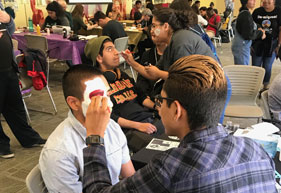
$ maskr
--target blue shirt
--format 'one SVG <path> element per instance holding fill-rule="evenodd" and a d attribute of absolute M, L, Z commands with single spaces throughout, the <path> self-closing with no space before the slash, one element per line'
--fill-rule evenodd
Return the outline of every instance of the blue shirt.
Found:
<path fill-rule="evenodd" d="M 75 118 L 71 112 L 69 112 L 67 117 L 54 131 L 49 137 L 41 153 L 39 160 L 39 164 L 43 179 L 49 192 L 71 193 L 73 192 L 78 193 L 82 193 L 82 180 L 84 171 L 83 154 L 83 150 L 86 146 L 85 140 L 86 138 L 86 128 Z M 104 141 L 105 153 L 107 161 L 107 166 L 109 169 L 109 174 L 113 184 L 118 183 L 122 164 L 127 163 L 130 159 L 126 138 L 118 124 L 111 119 L 104 134 Z"/>
<path fill-rule="evenodd" d="M 83 185 L 83 193 L 96 192 L 127 192 L 152 193 L 171 192 L 194 193 L 198 192 L 213 193 L 240 193 L 247 192 L 269 193 L 276 192 L 274 173 L 275 170 L 273 161 L 260 145 L 250 139 L 236 137 L 229 135 L 222 126 L 213 128 L 209 128 L 199 131 L 194 131 L 186 135 L 180 144 L 178 148 L 171 149 L 157 156 L 147 165 L 143 168 L 137 171 L 135 175 L 129 178 L 124 179 L 114 186 L 111 186 L 109 176 L 107 170 L 104 147 L 99 145 L 88 147 L 84 149 L 84 155 L 85 169 Z"/>

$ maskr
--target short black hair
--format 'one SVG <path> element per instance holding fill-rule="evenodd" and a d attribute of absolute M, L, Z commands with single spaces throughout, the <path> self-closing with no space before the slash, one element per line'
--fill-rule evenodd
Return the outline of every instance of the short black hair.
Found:
<path fill-rule="evenodd" d="M 214 3 L 212 2 L 211 1 L 210 6 L 214 6 Z"/>
<path fill-rule="evenodd" d="M 197 55 L 193 55 L 189 56 L 186 56 L 179 59 L 169 68 L 169 75 L 163 86 L 163 91 L 165 91 L 168 97 L 178 101 L 188 113 L 188 123 L 191 130 L 201 129 L 203 126 L 207 127 L 212 127 L 217 125 L 225 104 L 227 91 L 227 82 L 223 70 L 218 62 L 209 56 Z M 173 101 L 167 101 L 167 105 L 170 106 Z"/>
<path fill-rule="evenodd" d="M 97 23 L 99 20 L 100 19 L 105 19 L 106 17 L 106 15 L 101 11 L 97 11 L 94 15 L 94 16 L 93 20 Z"/>
<path fill-rule="evenodd" d="M 135 3 L 135 5 L 143 3 L 139 0 L 137 0 Z"/>
<path fill-rule="evenodd" d="M 81 65 L 76 65 L 69 68 L 64 74 L 62 80 L 62 85 L 63 93 L 66 100 L 68 96 L 72 96 L 77 98 L 81 101 L 83 101 L 83 94 L 85 89 L 85 85 L 83 85 L 83 82 L 96 76 L 101 76 L 102 72 L 98 69 L 92 66 L 93 65 L 79 64 Z"/>
<path fill-rule="evenodd" d="M 197 2 L 196 0 L 194 4 L 197 4 L 201 2 L 197 0 Z"/>
<path fill-rule="evenodd" d="M 142 13 L 141 13 L 138 11 L 134 13 L 134 18 L 135 22 L 136 20 L 140 20 L 142 17 Z"/>
<path fill-rule="evenodd" d="M 202 11 L 200 10 L 204 11 L 207 11 L 207 7 L 203 6 L 202 8 L 201 6 L 199 10 Z"/>
<path fill-rule="evenodd" d="M 62 7 L 58 2 L 54 1 L 50 3 L 49 3 L 46 8 L 46 10 L 50 11 L 54 11 L 56 13 L 56 17 L 61 17 L 65 15 L 64 12 L 63 8 Z"/>
<path fill-rule="evenodd" d="M 146 6 L 146 8 L 150 9 L 152 12 L 154 9 L 154 5 L 152 3 L 148 3 Z"/>

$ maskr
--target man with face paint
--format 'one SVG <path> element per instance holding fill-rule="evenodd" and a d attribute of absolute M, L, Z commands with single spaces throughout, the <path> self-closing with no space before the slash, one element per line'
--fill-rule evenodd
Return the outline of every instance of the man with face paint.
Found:
<path fill-rule="evenodd" d="M 86 140 L 86 134 L 85 121 L 86 113 L 92 97 L 97 96 L 107 97 L 109 87 L 107 82 L 100 71 L 91 66 L 83 65 L 79 65 L 71 68 L 63 75 L 63 90 L 66 101 L 70 109 L 68 116 L 54 131 L 49 137 L 41 153 L 39 160 L 39 164 L 43 179 L 49 192 L 53 192 L 82 193 L 82 184 L 84 169 L 82 149 L 93 142 Z M 135 171 L 130 158 L 126 138 L 118 124 L 112 120 L 105 124 L 107 128 L 104 134 L 104 146 L 106 150 L 106 154 L 110 177 L 112 184 L 116 184 L 119 180 L 120 175 L 125 178 L 132 175 Z M 108 111 L 111 112 L 112 102 L 108 99 Z"/>
<path fill-rule="evenodd" d="M 91 39 L 85 46 L 85 54 L 87 57 L 92 59 L 94 66 L 97 66 L 104 74 L 109 84 L 110 88 L 109 94 L 112 102 L 113 102 L 113 111 L 110 117 L 117 122 L 122 128 L 127 137 L 129 148 L 134 152 L 138 151 L 149 143 L 154 136 L 156 137 L 164 133 L 164 128 L 160 120 L 154 118 L 154 113 L 147 108 L 153 108 L 154 104 L 149 97 L 145 98 L 141 97 L 136 89 L 135 83 L 133 79 L 119 69 L 119 54 L 111 40 L 108 36 L 100 36 L 100 37 Z"/>

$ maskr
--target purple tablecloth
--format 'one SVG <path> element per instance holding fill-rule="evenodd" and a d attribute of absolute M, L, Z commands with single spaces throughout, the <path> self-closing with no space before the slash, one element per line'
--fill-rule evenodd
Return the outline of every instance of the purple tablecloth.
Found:
<path fill-rule="evenodd" d="M 76 41 L 71 41 L 67 39 L 63 39 L 62 35 L 55 34 L 51 34 L 48 36 L 44 34 L 43 36 L 47 38 L 49 55 L 50 58 L 54 58 L 62 60 L 72 60 L 73 65 L 74 64 L 80 64 L 82 63 L 81 59 L 81 55 L 84 51 L 84 46 L 85 48 L 86 41 L 82 40 Z M 34 33 L 26 33 L 22 32 L 24 33 L 16 33 L 11 36 L 18 41 L 18 48 L 22 50 L 26 50 L 26 42 L 24 36 L 26 34 L 36 34 Z"/>

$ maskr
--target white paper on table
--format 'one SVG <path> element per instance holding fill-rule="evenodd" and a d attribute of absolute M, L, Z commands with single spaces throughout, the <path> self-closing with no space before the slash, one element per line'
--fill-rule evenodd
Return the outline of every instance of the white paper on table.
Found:
<path fill-rule="evenodd" d="M 89 40 L 93 38 L 97 38 L 99 36 L 95 35 L 87 35 L 89 36 L 78 35 L 79 39 L 81 40 L 81 39 L 85 40 Z"/>
<path fill-rule="evenodd" d="M 171 148 L 173 148 L 178 147 L 178 146 L 180 142 L 165 140 L 155 138 L 154 137 L 148 145 L 147 145 L 146 149 L 149 149 L 161 151 L 165 151 Z"/>
<path fill-rule="evenodd" d="M 272 134 L 279 131 L 279 129 L 274 125 L 270 123 L 264 122 L 262 123 L 257 124 L 250 126 L 253 128 L 251 129 L 238 129 L 234 134 L 234 136 L 247 137 L 255 139 L 258 139 L 267 141 L 271 141 L 272 139 Z"/>

